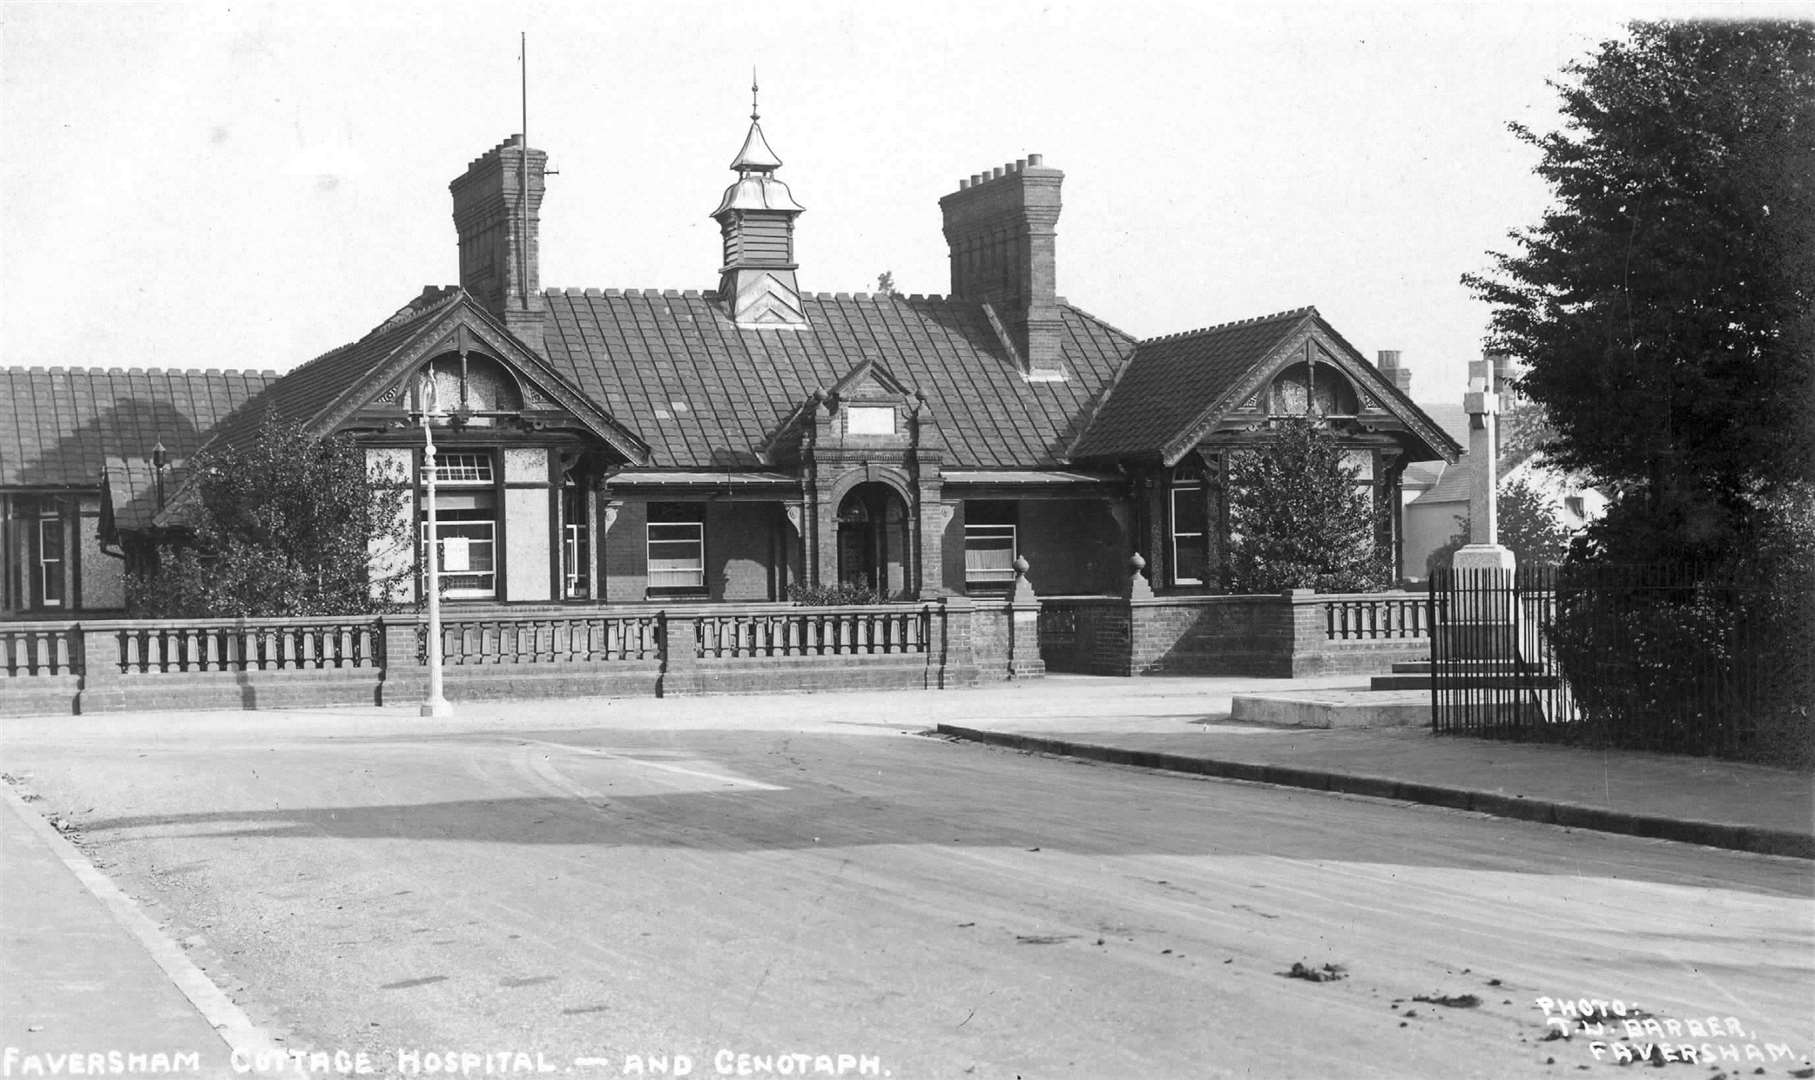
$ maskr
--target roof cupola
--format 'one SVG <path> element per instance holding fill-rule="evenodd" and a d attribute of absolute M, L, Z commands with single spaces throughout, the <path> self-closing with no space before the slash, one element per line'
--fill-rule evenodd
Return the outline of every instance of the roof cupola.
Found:
<path fill-rule="evenodd" d="M 720 272 L 719 296 L 738 325 L 755 328 L 799 328 L 807 325 L 795 272 L 793 233 L 795 218 L 805 210 L 793 198 L 786 184 L 772 174 L 782 163 L 768 143 L 761 129 L 757 101 L 758 88 L 753 78 L 751 123 L 745 141 L 730 166 L 739 176 L 727 189 L 712 216 L 720 224 L 724 248 L 724 263 Z"/>

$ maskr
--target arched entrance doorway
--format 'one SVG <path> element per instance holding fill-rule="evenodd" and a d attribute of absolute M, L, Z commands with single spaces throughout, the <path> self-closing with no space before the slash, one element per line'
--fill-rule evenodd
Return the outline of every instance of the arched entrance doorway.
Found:
<path fill-rule="evenodd" d="M 838 583 L 868 586 L 886 598 L 898 597 L 907 591 L 908 544 L 907 507 L 900 494 L 887 484 L 872 481 L 857 485 L 841 501 L 838 512 Z"/>

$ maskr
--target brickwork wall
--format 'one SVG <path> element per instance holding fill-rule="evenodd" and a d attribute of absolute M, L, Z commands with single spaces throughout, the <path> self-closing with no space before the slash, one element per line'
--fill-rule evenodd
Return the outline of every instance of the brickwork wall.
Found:
<path fill-rule="evenodd" d="M 1131 632 L 1130 609 L 1126 601 L 1109 598 L 1066 598 L 1045 601 L 1038 627 L 1039 654 L 1048 671 L 1111 676 L 1131 675 L 1129 663 Z"/>
<path fill-rule="evenodd" d="M 977 601 L 971 616 L 971 645 L 980 680 L 986 682 L 1007 678 L 1011 639 L 1010 610 L 1005 602 Z"/>
<path fill-rule="evenodd" d="M 1133 602 L 1130 666 L 1134 674 L 1210 674 L 1290 677 L 1294 637 L 1293 609 L 1278 596 L 1198 597 Z"/>
<path fill-rule="evenodd" d="M 1238 675 L 1287 678 L 1316 675 L 1384 672 L 1396 661 L 1423 659 L 1429 655 L 1429 642 L 1423 638 L 1329 641 L 1322 599 L 1309 594 L 1294 599 L 1282 595 L 1170 597 L 1134 601 L 1094 597 L 1046 597 L 1039 627 L 1040 653 L 1049 671 L 1116 676 L 1151 674 Z"/>
<path fill-rule="evenodd" d="M 615 522 L 604 535 L 603 552 L 604 599 L 609 603 L 638 602 L 644 600 L 647 580 L 647 509 L 644 503 L 637 501 L 625 501 L 618 507 Z"/>
<path fill-rule="evenodd" d="M 1107 504 L 1098 498 L 1067 500 L 1023 500 L 1019 505 L 1018 547 L 1030 563 L 1028 578 L 1038 595 L 1113 595 L 1120 583 L 1120 576 L 1126 563 L 1125 542 Z"/>
<path fill-rule="evenodd" d="M 946 592 L 959 595 L 965 595 L 964 531 L 966 526 L 963 500 L 951 500 L 952 513 L 944 529 L 942 549 L 942 586 Z"/>
<path fill-rule="evenodd" d="M 713 503 L 708 506 L 706 524 L 707 563 L 707 582 L 712 600 L 741 601 L 764 601 L 782 599 L 772 593 L 774 574 L 771 564 L 775 556 L 775 534 L 781 519 L 780 506 L 773 503 Z"/>

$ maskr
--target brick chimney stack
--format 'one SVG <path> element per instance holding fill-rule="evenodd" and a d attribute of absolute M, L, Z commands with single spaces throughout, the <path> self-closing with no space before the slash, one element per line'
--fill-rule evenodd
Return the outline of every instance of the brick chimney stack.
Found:
<path fill-rule="evenodd" d="M 500 318 L 511 332 L 539 353 L 542 349 L 544 302 L 539 283 L 539 210 L 545 187 L 547 152 L 528 148 L 519 133 L 472 162 L 466 172 L 450 184 L 459 251 L 459 279 L 461 286 L 489 311 Z"/>
<path fill-rule="evenodd" d="M 1038 154 L 959 181 L 959 190 L 940 199 L 951 262 L 951 294 L 954 299 L 988 303 L 1020 356 L 1024 374 L 1031 380 L 1058 380 L 1067 377 L 1062 358 L 1063 326 L 1056 295 L 1055 229 L 1061 208 L 1062 170 L 1044 166 Z"/>
<path fill-rule="evenodd" d="M 1377 369 L 1402 393 L 1410 398 L 1411 372 L 1409 368 L 1401 366 L 1401 350 L 1379 350 L 1377 354 Z"/>

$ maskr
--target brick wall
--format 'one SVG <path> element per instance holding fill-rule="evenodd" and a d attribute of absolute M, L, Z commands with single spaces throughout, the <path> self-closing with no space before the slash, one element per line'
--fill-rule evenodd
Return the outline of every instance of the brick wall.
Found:
<path fill-rule="evenodd" d="M 712 600 L 739 601 L 764 601 L 781 599 L 773 590 L 776 531 L 781 519 L 781 507 L 775 503 L 720 503 L 708 504 L 706 523 L 707 553 L 707 582 Z"/>
<path fill-rule="evenodd" d="M 1118 589 L 1126 562 L 1125 542 L 1107 504 L 1100 499 L 1068 499 L 1064 500 L 1023 500 L 1019 505 L 1018 546 L 1029 562 L 1028 578 L 1038 595 L 1112 594 Z"/>
<path fill-rule="evenodd" d="M 1016 502 L 1016 540 L 1019 553 L 1029 560 L 1028 578 L 1038 595 L 1112 594 L 1119 586 L 1126 557 L 1121 530 L 1105 502 L 1099 499 L 1029 499 Z M 955 593 L 966 593 L 964 562 L 965 503 L 958 500 L 944 534 L 944 588 Z"/>
<path fill-rule="evenodd" d="M 1289 678 L 1314 675 L 1386 672 L 1394 662 L 1428 657 L 1428 640 L 1422 637 L 1334 640 L 1328 635 L 1324 597 L 1304 592 L 1274 595 L 1175 597 L 1133 600 L 1099 597 L 1045 597 L 1039 625 L 1040 653 L 1049 671 L 1124 676 L 1149 674 L 1230 675 Z"/>
<path fill-rule="evenodd" d="M 647 506 L 641 501 L 625 501 L 619 505 L 614 523 L 604 534 L 603 555 L 604 599 L 609 603 L 639 602 L 645 598 L 647 578 Z"/>

